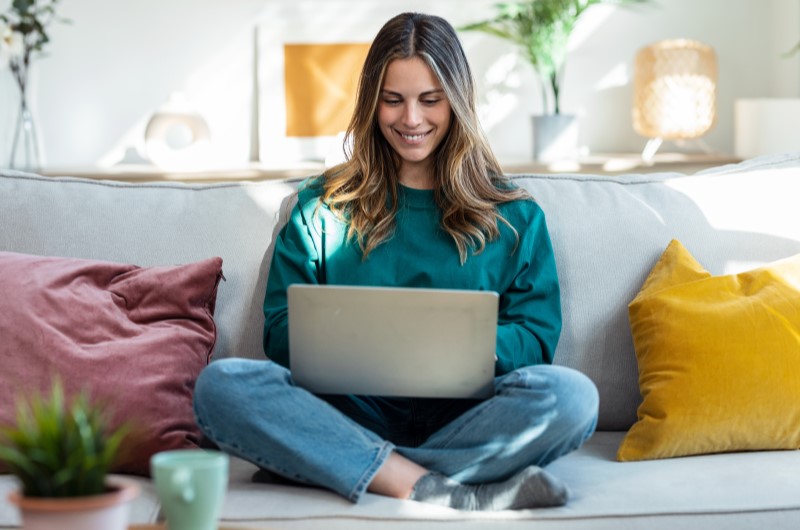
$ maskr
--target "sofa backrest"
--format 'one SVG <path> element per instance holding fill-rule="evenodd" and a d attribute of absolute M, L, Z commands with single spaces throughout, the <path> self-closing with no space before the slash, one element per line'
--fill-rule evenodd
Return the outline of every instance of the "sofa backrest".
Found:
<path fill-rule="evenodd" d="M 761 158 L 691 176 L 660 174 L 616 176 L 566 175 L 515 175 L 515 183 L 529 190 L 545 211 L 554 247 L 561 286 L 564 324 L 554 362 L 581 370 L 593 379 L 601 393 L 600 430 L 626 430 L 635 420 L 639 402 L 638 375 L 626 307 L 671 239 L 678 238 L 712 274 L 736 272 L 800 252 L 800 209 L 796 208 L 800 179 L 800 153 Z M 219 333 L 215 356 L 238 356 L 261 359 L 262 305 L 273 236 L 280 226 L 299 180 L 193 185 L 174 183 L 129 184 L 65 178 L 47 178 L 4 171 L 0 176 L 0 250 L 46 255 L 89 258 L 132 263 L 144 266 L 185 263 L 213 256 L 222 256 L 226 281 L 219 287 L 215 317 Z"/>
<path fill-rule="evenodd" d="M 215 313 L 218 333 L 214 358 L 233 356 L 264 359 L 261 341 L 263 322 L 263 303 L 268 265 L 265 257 L 277 223 L 281 203 L 294 192 L 299 180 L 211 184 L 199 185 L 175 183 L 126 183 L 68 178 L 51 178 L 6 171 L 0 174 L 0 250 L 42 255 L 85 258 L 136 264 L 142 266 L 183 264 L 214 256 L 222 257 L 225 281 L 219 285 Z"/>
<path fill-rule="evenodd" d="M 554 362 L 575 368 L 589 375 L 600 389 L 600 430 L 626 430 L 635 420 L 639 402 L 638 371 L 626 309 L 671 239 L 679 239 L 711 274 L 739 272 L 800 252 L 800 208 L 796 207 L 800 190 L 800 153 L 762 158 L 693 175 L 661 174 L 614 176 L 567 175 L 515 177 L 517 184 L 529 190 L 544 209 L 554 248 L 562 291 L 563 329 Z"/>

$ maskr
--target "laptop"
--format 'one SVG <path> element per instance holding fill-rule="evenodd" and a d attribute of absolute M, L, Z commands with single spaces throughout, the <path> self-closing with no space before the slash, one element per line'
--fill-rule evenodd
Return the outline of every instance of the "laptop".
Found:
<path fill-rule="evenodd" d="M 485 291 L 294 284 L 287 289 L 290 366 L 296 384 L 314 393 L 443 398 L 484 398 L 493 396 L 498 303 L 498 293 Z"/>

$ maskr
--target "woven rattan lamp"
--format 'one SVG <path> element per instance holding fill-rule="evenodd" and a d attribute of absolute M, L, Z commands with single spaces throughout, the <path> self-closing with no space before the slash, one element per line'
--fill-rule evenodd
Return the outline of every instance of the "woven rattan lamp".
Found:
<path fill-rule="evenodd" d="M 699 140 L 715 123 L 717 67 L 715 53 L 710 46 L 690 39 L 674 39 L 657 42 L 638 51 L 635 62 L 633 117 L 634 129 L 649 140 L 643 151 L 642 158 L 649 163 L 664 140 L 682 142 L 686 140 L 697 140 L 699 145 L 708 152 L 707 147 Z"/>

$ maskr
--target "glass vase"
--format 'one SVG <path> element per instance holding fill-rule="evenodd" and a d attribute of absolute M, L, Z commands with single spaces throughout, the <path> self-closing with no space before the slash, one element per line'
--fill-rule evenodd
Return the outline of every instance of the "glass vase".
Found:
<path fill-rule="evenodd" d="M 20 96 L 20 105 L 16 125 L 14 130 L 10 155 L 8 161 L 8 168 L 30 172 L 36 172 L 40 170 L 41 166 L 37 133 L 34 119 L 27 101 L 27 96 L 25 91 L 21 91 Z"/>

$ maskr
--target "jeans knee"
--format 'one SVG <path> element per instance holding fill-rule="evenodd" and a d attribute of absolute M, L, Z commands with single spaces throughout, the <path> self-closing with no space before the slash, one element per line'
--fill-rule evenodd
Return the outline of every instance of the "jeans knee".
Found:
<path fill-rule="evenodd" d="M 221 359 L 223 360 L 213 361 L 202 370 L 195 383 L 194 394 L 194 399 L 195 403 L 203 404 L 207 402 L 216 402 L 226 394 L 227 381 L 235 365 L 239 359 Z"/>
<path fill-rule="evenodd" d="M 261 388 L 271 380 L 280 380 L 289 377 L 282 373 L 284 369 L 272 362 L 251 360 L 236 358 L 228 358 L 215 361 L 206 366 L 199 376 L 195 384 L 193 401 L 195 412 L 199 419 L 209 421 L 213 419 L 205 416 L 214 415 L 215 411 L 225 412 L 237 409 L 252 399 L 254 389 Z"/>
<path fill-rule="evenodd" d="M 573 419 L 578 430 L 586 431 L 586 439 L 593 432 L 596 426 L 599 412 L 599 395 L 596 385 L 588 376 L 576 370 L 560 367 L 563 379 L 560 384 L 561 392 L 561 400 L 564 404 L 564 408 Z"/>
<path fill-rule="evenodd" d="M 567 367 L 550 365 L 537 365 L 516 370 L 503 380 L 502 386 L 523 387 L 531 390 L 535 399 L 546 399 L 551 403 L 553 420 L 565 431 L 574 431 L 575 435 L 585 440 L 593 432 L 597 422 L 599 403 L 599 396 L 597 388 L 591 379 L 581 372 Z"/>

